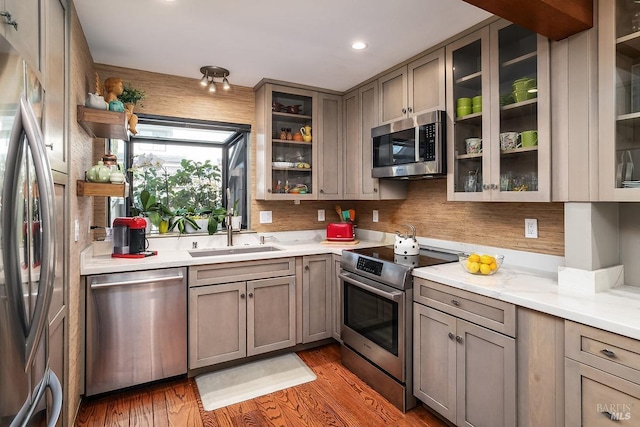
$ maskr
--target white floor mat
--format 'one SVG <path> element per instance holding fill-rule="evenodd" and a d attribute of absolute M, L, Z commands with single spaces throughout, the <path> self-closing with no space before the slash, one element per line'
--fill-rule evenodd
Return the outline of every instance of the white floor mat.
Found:
<path fill-rule="evenodd" d="M 316 376 L 310 368 L 293 352 L 275 357 L 257 361 L 226 369 L 197 376 L 196 381 L 204 410 L 210 411 L 280 390 L 315 380 Z"/>

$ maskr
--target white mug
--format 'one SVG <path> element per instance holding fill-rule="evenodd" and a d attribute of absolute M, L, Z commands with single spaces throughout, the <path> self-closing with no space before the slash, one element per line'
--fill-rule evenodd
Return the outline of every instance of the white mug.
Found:
<path fill-rule="evenodd" d="M 520 134 L 517 132 L 504 132 L 499 135 L 500 140 L 500 144 L 501 150 L 509 150 L 521 147 L 520 137 L 519 139 Z"/>
<path fill-rule="evenodd" d="M 466 153 L 469 154 L 474 154 L 481 153 L 482 151 L 482 140 L 481 138 L 477 138 L 473 137 L 475 138 L 468 138 L 465 140 L 466 144 Z"/>

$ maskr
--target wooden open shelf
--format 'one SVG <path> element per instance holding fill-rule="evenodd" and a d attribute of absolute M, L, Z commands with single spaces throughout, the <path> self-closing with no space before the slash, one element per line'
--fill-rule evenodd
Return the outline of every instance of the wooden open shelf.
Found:
<path fill-rule="evenodd" d="M 95 109 L 85 107 L 81 105 L 77 105 L 77 121 L 86 132 L 91 136 L 97 138 L 105 138 L 118 139 L 128 141 L 129 137 L 127 123 L 126 112 L 119 112 Z"/>
<path fill-rule="evenodd" d="M 127 184 L 97 183 L 79 180 L 77 182 L 77 196 L 90 196 L 113 197 L 127 197 Z"/>

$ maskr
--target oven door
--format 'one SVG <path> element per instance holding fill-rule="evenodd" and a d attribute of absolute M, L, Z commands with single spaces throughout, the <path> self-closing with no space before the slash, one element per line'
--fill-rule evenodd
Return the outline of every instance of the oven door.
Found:
<path fill-rule="evenodd" d="M 401 382 L 405 383 L 405 327 L 406 293 L 383 284 L 348 272 L 343 271 L 339 274 L 343 291 L 343 311 L 341 332 L 343 343 L 351 348 Z"/>

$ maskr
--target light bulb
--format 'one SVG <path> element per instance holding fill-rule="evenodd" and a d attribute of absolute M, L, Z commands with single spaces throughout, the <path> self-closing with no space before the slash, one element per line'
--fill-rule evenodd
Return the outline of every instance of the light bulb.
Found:
<path fill-rule="evenodd" d="M 209 75 L 205 74 L 200 81 L 200 83 L 203 87 L 206 86 L 207 86 L 208 82 L 208 76 Z"/>
<path fill-rule="evenodd" d="M 215 83 L 212 78 L 209 84 L 209 85 L 208 89 L 210 93 L 215 93 L 217 90 L 215 84 Z"/>
<path fill-rule="evenodd" d="M 228 90 L 230 89 L 230 85 L 228 80 L 225 75 L 225 77 L 223 79 L 223 88 L 224 90 Z"/>

